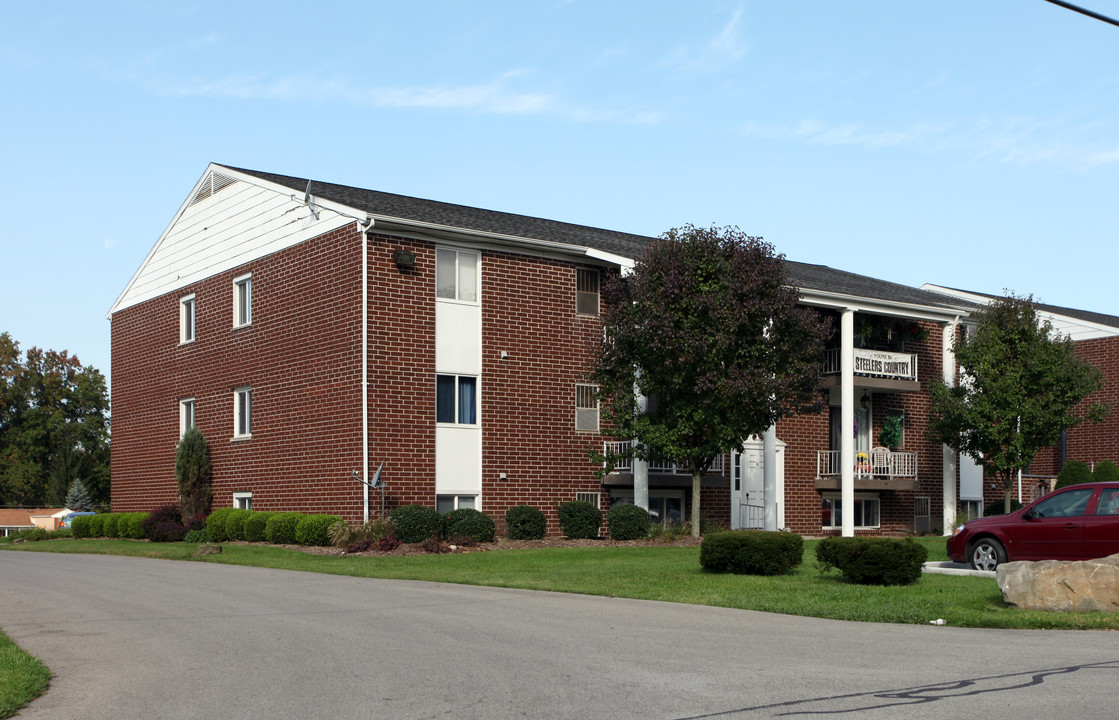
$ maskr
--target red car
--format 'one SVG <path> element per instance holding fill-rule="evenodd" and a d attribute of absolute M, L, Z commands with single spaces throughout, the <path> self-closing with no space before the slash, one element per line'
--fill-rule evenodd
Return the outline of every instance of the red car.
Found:
<path fill-rule="evenodd" d="M 1061 560 L 1079 560 L 1106 557 L 1119 552 L 1119 481 L 1078 484 L 1061 488 L 1010 514 L 976 519 L 959 526 L 947 541 L 947 554 L 952 561 L 969 563 L 972 568 L 980 570 L 994 570 L 999 564 L 1010 561 L 1054 559 Z"/>

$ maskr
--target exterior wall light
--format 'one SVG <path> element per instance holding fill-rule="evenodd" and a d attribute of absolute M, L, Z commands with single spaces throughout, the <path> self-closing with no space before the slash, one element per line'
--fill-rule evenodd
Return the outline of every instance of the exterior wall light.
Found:
<path fill-rule="evenodd" d="M 412 269 L 415 265 L 415 254 L 409 251 L 401 249 L 397 249 L 393 251 L 393 259 L 397 267 L 401 269 Z"/>

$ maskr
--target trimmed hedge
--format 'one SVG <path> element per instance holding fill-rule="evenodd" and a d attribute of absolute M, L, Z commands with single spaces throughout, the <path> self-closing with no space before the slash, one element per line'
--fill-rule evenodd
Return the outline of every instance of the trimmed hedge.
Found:
<path fill-rule="evenodd" d="M 115 538 L 119 537 L 118 525 L 120 518 L 120 514 L 110 513 L 104 516 L 102 527 L 102 532 L 105 538 Z"/>
<path fill-rule="evenodd" d="M 561 530 L 565 536 L 571 539 L 598 538 L 602 522 L 602 512 L 589 502 L 576 500 L 564 503 L 558 509 L 558 513 Z"/>
<path fill-rule="evenodd" d="M 74 538 L 87 538 L 92 537 L 91 519 L 97 516 L 76 516 L 71 522 L 71 536 Z"/>
<path fill-rule="evenodd" d="M 395 535 L 402 543 L 419 543 L 430 538 L 437 538 L 442 534 L 443 518 L 438 511 L 431 507 L 420 505 L 403 505 L 392 509 L 388 514 Z"/>
<path fill-rule="evenodd" d="M 996 516 L 1005 514 L 1004 509 L 1005 503 L 1003 498 L 999 498 L 985 505 L 983 515 L 986 516 Z M 1010 512 L 1014 512 L 1022 507 L 1022 503 L 1012 498 L 1011 503 Z"/>
<path fill-rule="evenodd" d="M 104 514 L 97 514 L 99 515 L 87 516 L 83 516 L 89 518 L 88 526 L 89 530 L 89 537 L 94 538 L 99 538 L 103 537 Z"/>
<path fill-rule="evenodd" d="M 817 545 L 816 556 L 824 571 L 836 568 L 852 582 L 867 585 L 910 585 L 921 577 L 923 564 L 927 559 L 927 549 L 910 538 L 901 540 L 877 537 L 827 537 Z"/>
<path fill-rule="evenodd" d="M 295 531 L 299 521 L 306 517 L 303 513 L 295 512 L 282 512 L 271 516 L 266 523 L 265 536 L 268 543 L 275 544 L 297 544 Z"/>
<path fill-rule="evenodd" d="M 1112 482 L 1119 481 L 1119 465 L 1110 460 L 1101 460 L 1095 467 L 1093 474 L 1093 480 L 1097 482 Z"/>
<path fill-rule="evenodd" d="M 276 514 L 275 512 L 260 512 L 252 511 L 247 517 L 244 522 L 243 529 L 244 539 L 249 542 L 264 542 L 266 539 L 266 524 L 269 518 Z"/>
<path fill-rule="evenodd" d="M 1091 468 L 1084 462 L 1077 460 L 1068 460 L 1058 473 L 1058 479 L 1056 485 L 1056 489 L 1070 485 L 1091 482 L 1093 479 L 1093 474 Z"/>
<path fill-rule="evenodd" d="M 135 512 L 124 514 L 118 524 L 118 529 L 120 537 L 129 539 L 140 540 L 145 538 L 143 526 L 143 521 L 149 517 L 150 513 L 146 512 Z"/>
<path fill-rule="evenodd" d="M 534 507 L 526 505 L 510 507 L 506 512 L 505 517 L 508 538 L 512 540 L 535 540 L 544 538 L 546 533 L 547 519 L 543 512 Z"/>
<path fill-rule="evenodd" d="M 295 526 L 295 537 L 298 544 L 306 546 L 325 546 L 330 545 L 329 531 L 330 527 L 339 522 L 344 521 L 340 517 L 330 514 L 314 514 L 302 517 Z"/>
<path fill-rule="evenodd" d="M 205 528 L 210 538 L 210 542 L 218 543 L 228 541 L 229 537 L 226 527 L 226 523 L 230 514 L 237 511 L 237 508 L 229 507 L 224 507 L 213 511 L 207 518 L 205 522 Z"/>
<path fill-rule="evenodd" d="M 444 525 L 443 532 L 444 538 L 453 539 L 457 537 L 467 537 L 479 542 L 493 542 L 496 530 L 495 523 L 491 517 L 484 513 L 475 509 L 463 508 L 449 512 L 443 516 Z"/>
<path fill-rule="evenodd" d="M 248 517 L 252 514 L 251 510 L 234 508 L 233 510 L 225 515 L 225 526 L 226 536 L 228 541 L 242 541 L 245 539 L 244 534 L 244 524 Z"/>
<path fill-rule="evenodd" d="M 767 575 L 785 574 L 792 568 L 801 564 L 803 557 L 803 537 L 792 533 L 776 531 L 740 530 L 709 534 L 703 538 L 700 550 L 700 564 L 706 570 L 716 572 L 729 572 L 738 574 Z"/>
<path fill-rule="evenodd" d="M 646 510 L 634 504 L 618 502 L 605 515 L 611 539 L 622 541 L 642 539 L 648 537 L 650 529 L 650 515 Z"/>

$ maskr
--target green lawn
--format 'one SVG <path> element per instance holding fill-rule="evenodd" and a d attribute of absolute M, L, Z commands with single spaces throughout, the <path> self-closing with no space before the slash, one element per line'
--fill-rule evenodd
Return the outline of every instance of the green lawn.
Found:
<path fill-rule="evenodd" d="M 915 585 L 903 587 L 860 586 L 846 582 L 837 572 L 823 574 L 815 563 L 815 541 L 805 541 L 804 563 L 787 576 L 767 577 L 712 574 L 700 569 L 697 547 L 649 546 L 546 548 L 435 555 L 374 557 L 331 557 L 260 545 L 226 544 L 221 554 L 194 558 L 197 545 L 103 540 L 56 540 L 10 546 L 12 550 L 50 552 L 114 554 L 254 566 L 375 578 L 406 579 L 612 596 L 716 606 L 854 621 L 926 624 L 938 618 L 953 626 L 1008 628 L 1119 629 L 1119 613 L 1078 614 L 1026 611 L 1006 607 L 994 579 L 943 575 L 924 575 Z M 944 538 L 921 538 L 932 560 L 945 560 Z"/>
<path fill-rule="evenodd" d="M 13 643 L 7 635 L 0 631 L 0 718 L 11 718 L 19 709 L 46 690 L 51 676 L 50 671 L 38 660 L 25 652 Z"/>

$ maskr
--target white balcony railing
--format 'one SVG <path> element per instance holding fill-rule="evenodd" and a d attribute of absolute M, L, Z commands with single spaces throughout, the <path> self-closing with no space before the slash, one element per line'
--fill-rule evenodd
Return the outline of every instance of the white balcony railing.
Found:
<path fill-rule="evenodd" d="M 914 354 L 854 348 L 853 371 L 855 375 L 915 381 L 918 379 L 917 368 L 918 355 Z M 824 360 L 823 375 L 839 374 L 841 370 L 839 349 L 831 349 L 824 352 Z"/>
<path fill-rule="evenodd" d="M 688 468 L 665 462 L 653 460 L 649 462 L 649 472 L 661 474 L 690 474 Z M 606 441 L 604 445 L 603 454 L 619 453 L 627 449 L 632 445 L 632 441 Z M 723 474 L 725 466 L 725 456 L 721 455 L 716 457 L 707 472 L 713 474 Z M 618 460 L 614 467 L 615 472 L 632 472 L 632 460 L 628 459 Z"/>
<path fill-rule="evenodd" d="M 861 452 L 856 455 L 855 478 L 881 477 L 890 478 L 917 478 L 918 454 L 913 452 L 897 452 L 889 451 L 883 455 Z M 842 466 L 840 460 L 840 451 L 818 451 L 817 468 L 817 477 L 834 477 L 842 474 Z"/>

